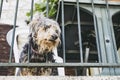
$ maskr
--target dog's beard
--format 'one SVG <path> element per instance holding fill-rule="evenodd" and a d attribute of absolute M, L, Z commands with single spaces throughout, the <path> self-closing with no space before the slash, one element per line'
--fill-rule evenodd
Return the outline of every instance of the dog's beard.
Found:
<path fill-rule="evenodd" d="M 45 53 L 52 52 L 52 50 L 58 46 L 60 42 L 60 39 L 58 39 L 55 41 L 44 40 L 38 41 L 38 52 L 41 54 Z"/>

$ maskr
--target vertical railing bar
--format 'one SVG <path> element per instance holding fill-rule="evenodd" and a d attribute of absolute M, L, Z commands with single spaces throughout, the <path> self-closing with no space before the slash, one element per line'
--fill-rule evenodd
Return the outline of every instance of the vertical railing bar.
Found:
<path fill-rule="evenodd" d="M 49 0 L 47 0 L 46 9 L 47 10 L 46 13 L 46 17 L 49 18 Z M 46 53 L 46 63 L 48 63 L 48 57 Z"/>
<path fill-rule="evenodd" d="M 77 76 L 78 75 L 77 68 L 76 66 L 75 68 L 75 76 Z"/>
<path fill-rule="evenodd" d="M 116 43 L 114 42 L 116 42 L 114 38 L 113 40 L 113 36 L 115 38 L 113 29 L 112 22 L 111 17 L 110 19 L 110 14 L 109 7 L 108 0 L 105 0 L 106 4 L 107 12 L 108 16 L 108 20 L 109 24 L 108 24 L 110 27 L 110 32 L 112 33 L 111 36 L 113 43 L 114 47 L 113 50 L 114 48 L 114 53 L 113 53 L 115 57 L 116 58 L 114 58 L 116 63 L 120 62 L 118 60 L 120 59 L 118 58 L 119 56 L 117 54 L 117 50 Z"/>
<path fill-rule="evenodd" d="M 73 12 L 72 21 L 71 19 L 72 23 L 73 23 L 76 13 L 76 7 L 75 7 Z"/>
<path fill-rule="evenodd" d="M 62 39 L 63 43 L 62 41 L 63 46 L 62 44 L 63 50 L 63 54 L 64 64 L 66 62 L 66 58 L 65 49 L 65 32 L 64 28 L 65 30 L 64 19 L 64 0 L 62 0 L 61 4 L 62 8 L 61 7 L 62 11 Z"/>
<path fill-rule="evenodd" d="M 30 58 L 31 48 L 31 42 L 29 40 L 28 51 L 28 64 L 30 62 Z M 30 21 L 32 21 L 33 17 L 33 12 L 34 0 L 32 0 L 31 3 L 31 9 L 30 14 L 31 12 Z M 31 32 L 29 29 L 29 34 Z M 29 35 L 29 37 L 30 37 L 30 36 Z"/>
<path fill-rule="evenodd" d="M 30 14 L 31 12 L 30 22 L 32 20 L 33 16 L 33 12 L 34 0 L 32 0 L 31 3 L 31 9 Z"/>
<path fill-rule="evenodd" d="M 111 68 L 109 66 L 109 75 L 113 74 L 111 72 Z"/>
<path fill-rule="evenodd" d="M 80 60 L 82 64 L 83 62 L 83 54 L 82 45 L 81 32 L 81 27 L 80 23 L 81 25 L 80 20 L 80 13 L 79 4 L 79 0 L 76 0 L 77 4 L 77 14 L 78 24 L 78 28 L 79 40 L 79 44 L 80 56 Z"/>
<path fill-rule="evenodd" d="M 1 17 L 2 12 L 3 0 L 1 0 L 0 4 L 1 2 L 0 7 L 0 19 Z"/>
<path fill-rule="evenodd" d="M 97 19 L 96 21 L 95 10 L 94 2 L 95 1 L 91 0 L 92 4 L 92 9 L 93 15 L 94 25 L 96 38 L 97 45 L 97 49 L 98 53 L 99 63 L 102 61 L 101 58 L 101 57 L 100 44 L 99 45 L 100 40 L 99 42 L 99 37 L 97 25 L 97 21 L 96 23 Z"/>
<path fill-rule="evenodd" d="M 117 75 L 116 70 L 113 66 L 114 71 L 114 75 Z"/>
<path fill-rule="evenodd" d="M 46 13 L 46 17 L 49 17 L 49 0 L 47 0 L 46 11 L 47 9 Z"/>
<path fill-rule="evenodd" d="M 100 78 L 102 75 L 101 73 L 100 75 L 101 71 L 99 66 L 98 69 L 99 74 Z"/>
<path fill-rule="evenodd" d="M 56 22 L 58 20 L 58 16 L 60 11 L 59 8 L 60 10 L 60 4 L 58 3 L 57 11 L 56 18 Z"/>
<path fill-rule="evenodd" d="M 11 63 L 12 59 L 12 54 L 13 52 L 14 40 L 16 28 L 15 30 L 16 26 L 16 24 L 17 18 L 18 8 L 19 0 L 16 1 L 15 16 L 14 19 L 13 32 L 11 45 L 10 52 L 9 63 Z"/>

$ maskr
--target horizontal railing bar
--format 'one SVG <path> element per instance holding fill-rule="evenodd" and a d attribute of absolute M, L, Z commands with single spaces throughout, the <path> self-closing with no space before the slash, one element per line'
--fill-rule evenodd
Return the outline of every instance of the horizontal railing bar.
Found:
<path fill-rule="evenodd" d="M 82 4 L 91 4 L 91 0 L 79 0 L 79 3 Z M 117 6 L 120 5 L 120 2 L 110 1 L 109 0 L 109 5 Z M 106 5 L 105 1 L 94 1 L 94 4 L 99 5 Z M 65 4 L 69 2 L 69 3 L 73 3 L 72 4 L 76 2 L 76 0 L 64 0 L 64 2 L 67 2 Z M 61 1 L 62 0 L 60 0 L 60 1 Z"/>
<path fill-rule="evenodd" d="M 113 67 L 120 67 L 120 64 L 114 63 L 0 63 L 0 67 L 40 67 L 38 66 L 43 67 L 110 67 L 108 68 Z"/>
<path fill-rule="evenodd" d="M 71 54 L 72 53 L 76 54 L 80 53 L 79 50 L 66 50 L 66 53 Z M 88 53 L 93 54 L 97 54 L 97 52 L 95 51 L 91 51 Z M 85 53 L 85 51 L 82 52 Z"/>

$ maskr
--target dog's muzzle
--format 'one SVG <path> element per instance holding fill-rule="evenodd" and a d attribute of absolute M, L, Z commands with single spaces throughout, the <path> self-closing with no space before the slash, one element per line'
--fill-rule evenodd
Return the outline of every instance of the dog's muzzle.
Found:
<path fill-rule="evenodd" d="M 50 41 L 54 41 L 59 37 L 55 34 L 51 35 L 51 38 L 48 40 Z"/>

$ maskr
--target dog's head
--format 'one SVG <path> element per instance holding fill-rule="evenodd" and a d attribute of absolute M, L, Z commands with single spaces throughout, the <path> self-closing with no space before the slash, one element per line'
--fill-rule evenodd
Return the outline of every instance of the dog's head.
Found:
<path fill-rule="evenodd" d="M 39 53 L 47 52 L 51 52 L 54 48 L 58 46 L 61 41 L 60 40 L 60 35 L 61 31 L 59 26 L 57 22 L 51 19 L 49 19 L 45 17 L 41 16 L 43 17 L 39 16 L 38 18 L 34 19 L 30 22 L 30 27 L 34 43 L 37 44 Z"/>

